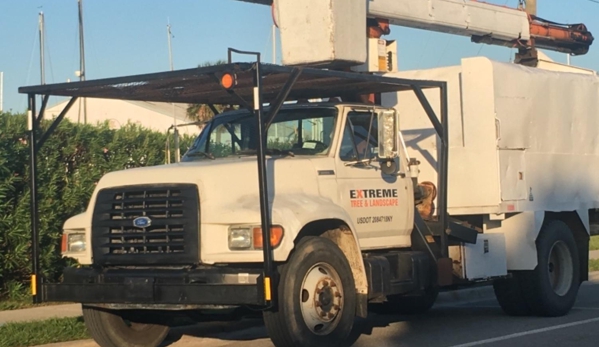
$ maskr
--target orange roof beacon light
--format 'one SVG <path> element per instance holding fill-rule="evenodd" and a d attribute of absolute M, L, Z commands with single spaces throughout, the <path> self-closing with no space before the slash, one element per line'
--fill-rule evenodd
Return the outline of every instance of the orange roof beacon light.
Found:
<path fill-rule="evenodd" d="M 237 80 L 235 75 L 230 73 L 224 73 L 221 77 L 220 82 L 222 87 L 226 89 L 230 89 L 234 87 L 237 83 Z"/>

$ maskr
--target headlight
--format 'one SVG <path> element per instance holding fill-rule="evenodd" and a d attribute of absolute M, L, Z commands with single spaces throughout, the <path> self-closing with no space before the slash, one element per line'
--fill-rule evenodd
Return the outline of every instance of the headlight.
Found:
<path fill-rule="evenodd" d="M 259 250 L 263 248 L 263 238 L 261 226 L 245 226 L 243 227 L 233 227 L 229 229 L 229 249 L 234 250 Z M 270 239 L 272 247 L 275 248 L 279 246 L 282 240 L 284 233 L 282 226 L 271 226 L 271 232 Z"/>
<path fill-rule="evenodd" d="M 239 250 L 250 249 L 252 244 L 251 231 L 249 228 L 238 228 L 234 229 L 229 229 L 229 248 L 232 250 Z"/>
<path fill-rule="evenodd" d="M 69 253 L 77 253 L 86 251 L 86 237 L 84 233 L 74 233 L 70 234 L 68 233 L 64 233 L 62 243 L 62 252 L 64 253 L 68 252 Z"/>

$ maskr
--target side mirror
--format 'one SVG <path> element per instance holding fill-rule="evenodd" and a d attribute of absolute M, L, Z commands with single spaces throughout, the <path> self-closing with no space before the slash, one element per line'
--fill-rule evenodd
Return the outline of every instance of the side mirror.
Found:
<path fill-rule="evenodd" d="M 378 141 L 379 145 L 378 152 L 378 159 L 385 162 L 393 161 L 398 155 L 398 121 L 397 112 L 394 110 L 382 110 L 378 112 Z"/>

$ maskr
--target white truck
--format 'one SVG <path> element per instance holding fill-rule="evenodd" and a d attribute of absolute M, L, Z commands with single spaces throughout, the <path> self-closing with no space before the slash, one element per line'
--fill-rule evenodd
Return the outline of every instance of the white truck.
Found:
<path fill-rule="evenodd" d="M 88 97 L 239 106 L 239 110 L 220 114 L 207 124 L 180 163 L 109 173 L 98 183 L 86 212 L 64 223 L 63 255 L 77 258 L 82 266 L 65 269 L 62 283 L 45 283 L 40 279 L 37 247 L 33 247 L 33 300 L 82 302 L 85 321 L 93 338 L 103 347 L 160 345 L 168 333 L 171 318 L 182 315 L 200 320 L 220 319 L 212 313 L 228 313 L 227 317 L 241 317 L 248 309 L 261 314 L 275 346 L 326 346 L 346 343 L 356 316 L 367 317 L 369 303 L 379 303 L 390 312 L 419 313 L 431 309 L 440 290 L 451 290 L 477 283 L 492 284 L 501 307 L 510 315 L 567 315 L 576 298 L 580 283 L 587 279 L 590 220 L 599 206 L 599 184 L 594 178 L 599 152 L 596 139 L 599 81 L 595 73 L 569 73 L 495 62 L 482 58 L 465 59 L 460 66 L 420 71 L 396 71 L 396 59 L 380 36 L 390 23 L 470 35 L 478 42 L 520 45 L 519 61 L 538 66 L 533 44 L 584 55 L 593 39 L 584 26 L 562 27 L 523 12 L 466 0 L 403 1 L 373 0 L 366 9 L 363 0 L 275 1 L 283 42 L 283 66 L 256 63 L 232 64 L 231 53 L 255 53 L 230 50 L 228 65 L 82 82 L 19 88 L 29 96 L 32 164 L 32 238 L 37 245 L 36 154 L 48 134 L 37 141 L 36 94 L 44 97 L 39 118 L 50 95 L 71 97 L 64 114 L 77 97 Z M 352 67 L 362 73 L 289 66 L 323 65 Z M 370 38 L 362 37 L 366 15 Z M 301 102 L 312 98 L 329 98 L 328 102 Z M 247 0 L 268 5 L 270 0 Z M 364 73 L 382 70 L 384 76 Z"/>
<path fill-rule="evenodd" d="M 180 163 L 111 173 L 101 179 L 85 213 L 65 222 L 64 256 L 77 257 L 84 267 L 66 270 L 64 283 L 46 286 L 47 299 L 84 302 L 84 315 L 93 337 L 101 346 L 158 345 L 168 332 L 167 313 L 191 314 L 219 309 L 227 311 L 260 304 L 260 291 L 277 306 L 264 309 L 264 320 L 275 346 L 320 345 L 347 338 L 356 315 L 366 316 L 368 303 L 381 303 L 390 312 L 417 313 L 430 309 L 440 289 L 453 290 L 474 283 L 492 284 L 501 307 L 510 315 L 562 316 L 569 311 L 588 272 L 589 217 L 599 206 L 599 184 L 593 179 L 599 154 L 593 129 L 597 129 L 599 80 L 595 74 L 565 73 L 496 62 L 483 58 L 469 58 L 459 66 L 388 74 L 394 79 L 412 81 L 439 81 L 447 83 L 448 144 L 447 209 L 434 205 L 441 166 L 442 136 L 438 136 L 414 90 L 381 93 L 382 106 L 337 102 L 287 104 L 282 107 L 266 131 L 265 144 L 268 198 L 272 222 L 270 238 L 275 269 L 271 284 L 264 281 L 264 242 L 261 224 L 259 173 L 256 169 L 256 128 L 254 115 L 244 109 L 218 115 L 205 128 Z M 443 95 L 438 89 L 421 91 L 432 110 L 441 113 Z M 438 225 L 444 210 L 450 218 L 445 256 Z M 128 328 L 123 319 L 151 325 L 153 329 Z M 196 298 L 189 285 L 204 284 Z"/>

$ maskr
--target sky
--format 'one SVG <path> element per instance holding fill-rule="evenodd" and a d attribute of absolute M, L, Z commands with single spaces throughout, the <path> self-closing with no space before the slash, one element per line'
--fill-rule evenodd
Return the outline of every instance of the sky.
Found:
<path fill-rule="evenodd" d="M 202 63 L 226 58 L 228 47 L 262 52 L 267 60 L 272 61 L 271 27 L 273 23 L 269 7 L 231 0 L 83 0 L 87 80 L 164 71 L 170 69 L 167 38 L 167 22 L 171 23 L 173 64 L 175 69 L 193 68 Z M 20 112 L 26 110 L 26 97 L 18 92 L 18 87 L 40 84 L 38 13 L 43 10 L 45 19 L 46 84 L 78 80 L 74 72 L 79 69 L 79 57 L 77 0 L 0 0 L 0 71 L 4 71 L 4 111 Z M 393 26 L 391 34 L 384 38 L 398 42 L 398 65 L 401 70 L 428 68 L 460 64 L 460 58 L 481 55 L 500 61 L 511 61 L 516 51 L 512 49 L 471 43 L 470 38 L 407 28 Z M 572 65 L 599 70 L 599 35 L 599 2 L 592 0 L 538 0 L 538 16 L 560 23 L 584 23 L 598 39 L 587 55 L 571 58 Z M 488 0 L 487 2 L 515 7 L 519 0 Z M 554 61 L 565 62 L 567 57 L 562 53 L 546 52 Z M 50 104 L 58 102 L 50 98 Z"/>

